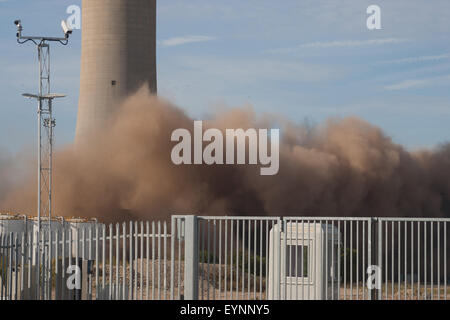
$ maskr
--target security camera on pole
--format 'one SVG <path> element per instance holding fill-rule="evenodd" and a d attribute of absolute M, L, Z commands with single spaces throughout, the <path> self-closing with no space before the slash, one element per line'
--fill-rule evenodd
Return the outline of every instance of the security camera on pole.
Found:
<path fill-rule="evenodd" d="M 38 107 L 37 111 L 38 117 L 38 194 L 37 219 L 38 227 L 37 235 L 38 239 L 45 239 L 41 237 L 41 217 L 45 215 L 48 219 L 48 241 L 51 241 L 52 193 L 52 167 L 53 145 L 53 129 L 55 126 L 55 120 L 53 117 L 53 99 L 65 97 L 65 95 L 50 93 L 50 47 L 49 42 L 58 42 L 64 45 L 68 44 L 69 37 L 72 31 L 65 21 L 62 21 L 61 26 L 64 33 L 64 37 L 27 36 L 22 35 L 23 27 L 20 19 L 13 22 L 17 27 L 17 43 L 22 44 L 28 42 L 32 42 L 37 46 L 38 52 L 39 74 L 39 90 L 37 94 L 24 93 L 23 96 L 36 99 L 38 103 Z M 37 297 L 48 298 L 51 293 L 51 281 L 42 281 L 42 289 L 41 286 L 41 281 L 37 281 Z M 41 245 L 38 247 L 36 260 L 37 264 L 38 279 L 40 279 L 40 263 Z M 42 261 L 42 264 L 46 262 L 51 264 L 51 261 Z M 45 133 L 44 138 L 42 134 L 43 130 Z M 46 276 L 51 278 L 51 274 Z"/>

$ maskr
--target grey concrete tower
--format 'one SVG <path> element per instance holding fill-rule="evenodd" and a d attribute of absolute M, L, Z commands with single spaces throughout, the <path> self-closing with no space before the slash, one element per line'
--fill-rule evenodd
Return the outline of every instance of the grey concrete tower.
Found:
<path fill-rule="evenodd" d="M 156 0 L 82 0 L 82 41 L 80 87 L 79 105 L 76 132 L 76 144 L 86 140 L 93 131 L 103 128 L 104 123 L 111 115 L 123 99 L 134 92 L 143 85 L 147 84 L 151 92 L 156 93 L 157 88 L 156 71 Z"/>

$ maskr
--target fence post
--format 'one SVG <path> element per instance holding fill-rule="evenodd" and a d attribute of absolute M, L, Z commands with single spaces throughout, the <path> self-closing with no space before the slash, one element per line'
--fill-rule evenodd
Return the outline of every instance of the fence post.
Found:
<path fill-rule="evenodd" d="M 185 300 L 198 300 L 198 224 L 198 220 L 197 216 L 185 216 L 185 278 L 184 280 L 185 286 L 184 285 Z"/>
<path fill-rule="evenodd" d="M 172 215 L 171 220 L 171 251 L 170 249 L 171 255 L 171 264 L 170 269 L 171 267 L 170 276 L 170 300 L 174 300 L 174 292 L 175 272 L 175 243 L 177 236 L 176 231 L 179 226 L 175 226 L 178 220 L 174 217 Z"/>
<path fill-rule="evenodd" d="M 368 233 L 367 237 L 368 243 L 367 242 L 368 258 L 368 262 L 367 266 L 370 267 L 372 264 L 372 222 L 372 218 L 369 218 L 368 221 Z M 373 291 L 369 285 L 368 287 L 368 300 L 372 300 L 373 298 Z M 367 272 L 367 270 L 364 271 Z M 366 284 L 367 286 L 367 281 Z"/>
<path fill-rule="evenodd" d="M 383 296 L 382 289 L 382 268 L 383 264 L 382 249 L 382 232 L 383 220 L 380 218 L 376 218 L 376 223 L 378 231 L 378 242 L 377 247 L 378 255 L 377 262 L 379 269 L 378 269 L 380 273 L 377 275 L 381 278 L 380 279 L 376 279 L 377 283 L 381 286 L 378 289 L 378 300 L 382 300 L 382 294 Z"/>

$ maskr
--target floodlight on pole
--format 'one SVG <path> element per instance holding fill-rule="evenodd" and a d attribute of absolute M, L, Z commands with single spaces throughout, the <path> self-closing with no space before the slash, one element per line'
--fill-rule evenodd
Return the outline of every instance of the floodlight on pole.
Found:
<path fill-rule="evenodd" d="M 38 239 L 40 239 L 41 225 L 41 218 L 44 214 L 48 219 L 49 239 L 50 242 L 51 229 L 52 207 L 52 184 L 53 148 L 54 128 L 56 124 L 53 115 L 53 100 L 59 98 L 65 97 L 65 95 L 57 94 L 52 94 L 50 90 L 50 42 L 58 42 L 63 45 L 67 45 L 72 31 L 64 20 L 61 24 L 64 33 L 64 37 L 28 36 L 22 35 L 23 27 L 20 19 L 13 21 L 17 28 L 16 38 L 19 44 L 30 42 L 35 44 L 38 50 L 39 80 L 38 94 L 34 94 L 24 93 L 24 97 L 37 100 L 38 104 L 37 112 L 38 116 L 38 180 L 37 233 Z M 51 295 L 51 285 L 49 290 L 40 290 L 40 282 L 38 279 L 37 290 L 38 295 L 43 294 L 44 298 Z M 41 249 L 39 245 L 37 257 L 37 269 L 40 277 L 40 266 L 39 259 Z M 42 134 L 43 130 L 45 132 L 44 139 Z"/>

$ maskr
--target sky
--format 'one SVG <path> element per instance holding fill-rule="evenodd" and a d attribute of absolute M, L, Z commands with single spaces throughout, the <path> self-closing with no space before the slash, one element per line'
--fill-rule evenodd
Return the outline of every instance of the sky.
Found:
<path fill-rule="evenodd" d="M 394 141 L 412 150 L 435 147 L 450 140 L 450 0 L 285 0 L 281 1 L 255 0 L 159 0 L 157 11 L 157 59 L 159 95 L 172 101 L 194 118 L 207 118 L 216 108 L 250 105 L 259 113 L 277 113 L 299 122 L 321 123 L 330 117 L 358 116 L 382 128 Z M 31 44 L 20 45 L 16 43 L 14 19 L 21 18 L 25 35 L 61 35 L 60 21 L 68 17 L 66 10 L 71 5 L 81 6 L 81 0 L 0 0 L 0 152 L 19 152 L 26 148 L 34 148 L 37 128 L 36 103 L 21 96 L 23 92 L 36 92 L 38 80 L 36 48 Z M 55 110 L 57 147 L 73 142 L 77 114 L 80 70 L 81 30 L 75 30 L 68 46 L 52 45 L 52 92 L 68 94 L 67 98 L 56 101 Z M 381 8 L 381 30 L 369 30 L 366 25 L 368 6 L 374 4 Z"/>

